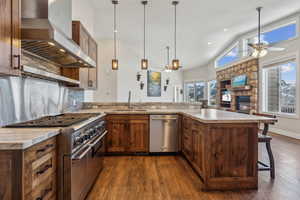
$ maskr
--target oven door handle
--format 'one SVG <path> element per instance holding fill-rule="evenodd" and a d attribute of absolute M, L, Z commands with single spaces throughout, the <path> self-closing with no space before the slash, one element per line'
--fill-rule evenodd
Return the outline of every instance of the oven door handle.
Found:
<path fill-rule="evenodd" d="M 80 160 L 87 155 L 90 150 L 91 150 L 91 146 L 88 146 L 88 147 L 84 152 L 79 155 L 75 154 L 76 155 L 72 156 L 72 160 Z"/>
<path fill-rule="evenodd" d="M 108 132 L 109 131 L 104 131 L 104 133 L 97 139 L 96 140 L 94 143 L 90 144 L 91 147 L 93 147 L 105 136 Z"/>

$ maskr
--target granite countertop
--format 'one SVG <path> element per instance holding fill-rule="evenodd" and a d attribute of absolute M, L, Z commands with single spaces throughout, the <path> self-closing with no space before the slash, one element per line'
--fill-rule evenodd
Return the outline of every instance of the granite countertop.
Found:
<path fill-rule="evenodd" d="M 181 114 L 187 116 L 204 123 L 248 123 L 269 122 L 273 122 L 277 120 L 275 119 L 237 113 L 212 109 L 191 110 L 175 109 L 163 109 L 155 110 L 157 109 L 143 110 L 133 110 L 104 109 L 86 109 L 78 111 L 80 113 L 96 113 L 117 114 Z M 61 128 L 0 128 L 0 150 L 12 150 L 25 149 L 33 145 L 48 139 L 57 135 L 60 133 Z M 89 120 L 84 122 L 76 125 L 72 128 L 80 128 L 85 124 L 89 122 Z M 99 115 L 104 118 L 105 114 Z"/>
<path fill-rule="evenodd" d="M 13 150 L 26 149 L 36 144 L 46 140 L 59 134 L 60 134 L 60 130 L 64 128 L 61 127 L 56 127 L 58 128 L 0 128 L 0 150 Z M 105 116 L 103 113 L 98 116 L 69 127 L 69 128 L 73 128 L 75 130 L 79 129 L 94 120 L 98 118 L 101 118 Z"/>
<path fill-rule="evenodd" d="M 0 150 L 14 150 L 25 149 L 33 145 L 46 140 L 59 134 L 61 129 L 57 128 L 0 128 Z"/>
<path fill-rule="evenodd" d="M 182 114 L 204 123 L 244 123 L 271 122 L 276 122 L 277 120 L 276 119 L 259 116 L 245 114 L 225 111 L 214 109 L 189 110 L 177 109 L 163 109 L 155 110 L 157 109 L 142 110 L 136 109 L 138 110 L 129 110 L 123 109 L 125 110 L 111 109 L 86 109 L 78 111 L 81 112 L 103 112 L 107 114 Z"/>

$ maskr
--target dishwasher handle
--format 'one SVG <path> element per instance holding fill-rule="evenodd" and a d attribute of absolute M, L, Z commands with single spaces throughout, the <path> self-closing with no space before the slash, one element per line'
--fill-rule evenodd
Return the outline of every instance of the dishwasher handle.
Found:
<path fill-rule="evenodd" d="M 177 120 L 179 119 L 175 117 L 171 118 L 157 117 L 151 117 L 151 120 L 162 120 L 166 121 L 173 120 Z"/>

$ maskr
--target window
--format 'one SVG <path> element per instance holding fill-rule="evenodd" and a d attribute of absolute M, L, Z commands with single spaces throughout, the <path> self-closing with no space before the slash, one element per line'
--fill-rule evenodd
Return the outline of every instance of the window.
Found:
<path fill-rule="evenodd" d="M 293 23 L 286 25 L 280 27 L 267 32 L 261 34 L 261 42 L 267 44 L 276 43 L 294 38 L 297 36 L 297 26 L 296 22 L 293 22 Z M 256 35 L 255 37 L 249 38 L 247 41 L 247 43 L 258 43 L 258 38 Z M 251 48 L 248 49 L 252 52 Z"/>
<path fill-rule="evenodd" d="M 198 81 L 200 82 L 193 82 L 185 83 L 185 98 L 187 102 L 200 102 L 200 101 L 205 99 L 205 96 L 206 82 L 202 82 Z"/>
<path fill-rule="evenodd" d="M 294 59 L 285 62 L 279 63 L 269 66 L 265 67 L 263 70 L 263 100 L 264 104 L 263 108 L 264 112 L 277 113 L 292 114 L 296 114 L 296 87 L 297 69 L 296 60 Z"/>
<path fill-rule="evenodd" d="M 238 44 L 239 43 L 235 44 L 233 48 L 230 49 L 227 53 L 223 55 L 219 58 L 216 60 L 215 67 L 222 67 L 231 63 L 238 60 L 239 58 L 239 49 Z"/>
<path fill-rule="evenodd" d="M 217 86 L 217 81 L 215 80 L 211 80 L 213 81 L 209 81 L 208 84 L 208 105 L 211 106 L 215 106 L 216 104 Z"/>

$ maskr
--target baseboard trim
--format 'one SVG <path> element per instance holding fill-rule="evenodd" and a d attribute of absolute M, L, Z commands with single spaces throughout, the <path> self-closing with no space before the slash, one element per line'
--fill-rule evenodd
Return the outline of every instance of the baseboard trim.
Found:
<path fill-rule="evenodd" d="M 294 132 L 281 129 L 270 127 L 269 131 L 270 129 L 270 133 L 271 132 L 281 135 L 293 138 L 300 140 L 300 133 L 296 133 Z"/>

